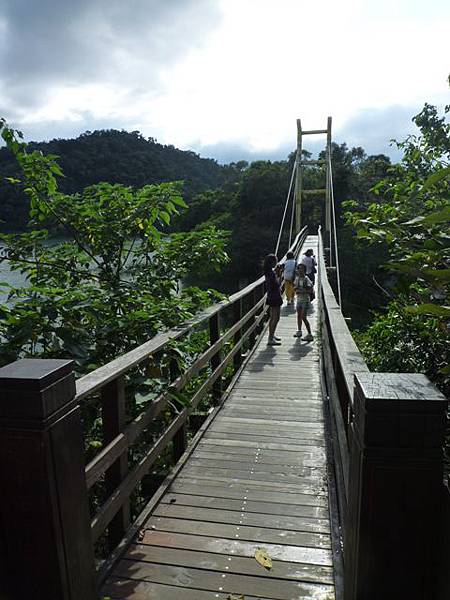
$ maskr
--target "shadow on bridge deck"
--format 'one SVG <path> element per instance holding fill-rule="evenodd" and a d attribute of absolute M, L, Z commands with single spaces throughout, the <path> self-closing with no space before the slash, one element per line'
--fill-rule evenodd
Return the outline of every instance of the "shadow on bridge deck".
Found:
<path fill-rule="evenodd" d="M 130 600 L 156 599 L 167 600 L 202 600 L 235 598 L 277 600 L 301 599 L 333 600 L 335 596 L 332 561 L 323 416 L 316 342 L 308 343 L 292 337 L 296 330 L 296 315 L 292 307 L 283 307 L 278 332 L 283 344 L 278 347 L 266 346 L 266 336 L 253 353 L 236 385 L 148 520 L 140 536 L 127 550 L 103 589 L 105 596 Z M 257 547 L 265 549 L 274 562 L 272 568 L 266 571 L 254 558 Z M 305 247 L 314 247 L 318 238 L 309 237 Z M 313 310 L 310 321 L 316 331 L 316 318 Z"/>

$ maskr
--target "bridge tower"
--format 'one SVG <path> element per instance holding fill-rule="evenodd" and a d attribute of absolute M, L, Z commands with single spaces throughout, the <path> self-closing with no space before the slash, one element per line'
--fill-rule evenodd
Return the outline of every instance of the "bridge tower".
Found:
<path fill-rule="evenodd" d="M 331 149 L 331 134 L 332 118 L 328 116 L 326 129 L 310 130 L 302 130 L 301 120 L 297 118 L 297 141 L 296 164 L 295 193 L 294 191 L 295 203 L 295 225 L 297 234 L 301 230 L 302 224 L 302 197 L 309 194 L 325 194 L 325 228 L 328 233 L 331 229 Z M 326 158 L 318 160 L 306 160 L 302 159 L 303 136 L 308 135 L 317 135 L 320 134 L 326 134 Z M 317 189 L 303 189 L 303 172 L 305 167 L 313 166 L 326 165 L 326 177 L 325 188 Z"/>

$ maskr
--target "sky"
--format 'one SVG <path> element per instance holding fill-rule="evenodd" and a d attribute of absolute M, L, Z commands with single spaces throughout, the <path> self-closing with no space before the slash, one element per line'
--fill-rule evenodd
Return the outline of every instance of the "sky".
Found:
<path fill-rule="evenodd" d="M 29 140 L 75 137 L 87 130 L 114 128 L 140 132 L 145 136 L 225 162 L 261 159 L 284 159 L 296 145 L 296 119 L 300 117 L 304 129 L 325 128 L 328 115 L 333 117 L 333 141 L 363 147 L 368 154 L 386 153 L 395 159 L 399 156 L 389 144 L 391 137 L 400 140 L 415 130 L 410 118 L 427 102 L 441 107 L 450 103 L 448 77 L 450 70 L 450 2 L 444 0 L 207 0 L 0 0 L 0 113 Z M 323 148 L 324 139 L 310 136 L 303 145 L 314 153 Z"/>

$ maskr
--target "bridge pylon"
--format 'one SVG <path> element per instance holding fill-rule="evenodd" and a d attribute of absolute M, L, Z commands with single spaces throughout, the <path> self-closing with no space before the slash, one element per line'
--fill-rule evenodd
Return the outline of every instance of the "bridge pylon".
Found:
<path fill-rule="evenodd" d="M 294 193 L 295 203 L 295 228 L 297 233 L 302 229 L 302 197 L 309 194 L 325 194 L 325 225 L 326 231 L 330 231 L 331 227 L 331 139 L 332 116 L 327 117 L 327 125 L 326 129 L 309 130 L 303 130 L 301 124 L 301 119 L 297 119 L 297 141 L 296 164 L 296 172 Z M 326 158 L 318 160 L 306 160 L 302 158 L 303 136 L 308 135 L 322 135 L 326 133 Z M 303 176 L 304 168 L 318 165 L 326 165 L 326 177 L 325 188 L 315 189 L 303 189 Z"/>

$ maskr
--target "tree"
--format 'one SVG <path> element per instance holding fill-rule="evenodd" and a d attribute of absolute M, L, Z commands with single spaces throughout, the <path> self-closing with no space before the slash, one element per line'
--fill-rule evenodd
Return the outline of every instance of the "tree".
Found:
<path fill-rule="evenodd" d="M 449 335 L 450 301 L 449 291 L 450 271 L 450 126 L 444 118 L 450 107 L 445 108 L 444 116 L 439 116 L 437 108 L 426 104 L 423 110 L 413 119 L 419 129 L 420 135 L 412 135 L 396 145 L 404 151 L 402 161 L 388 170 L 388 175 L 375 186 L 376 202 L 348 202 L 347 220 L 356 230 L 358 239 L 374 244 L 383 244 L 388 248 L 389 260 L 386 266 L 396 277 L 396 300 L 388 305 L 387 312 L 378 316 L 361 340 L 362 347 L 372 366 L 384 370 L 409 370 L 413 364 L 425 371 L 445 392 L 449 392 Z M 424 342 L 433 352 L 424 353 Z"/>
<path fill-rule="evenodd" d="M 33 142 L 28 145 L 28 151 L 35 150 L 58 156 L 58 163 L 64 173 L 64 178 L 60 178 L 58 184 L 60 191 L 69 194 L 80 192 L 86 187 L 104 181 L 140 188 L 146 185 L 179 180 L 184 181 L 183 196 L 189 201 L 193 196 L 210 188 L 215 188 L 236 177 L 245 165 L 239 162 L 235 168 L 220 166 L 214 160 L 201 158 L 195 153 L 159 144 L 153 138 L 146 139 L 138 132 L 132 132 L 109 130 L 101 130 L 92 132 L 86 132 L 75 139 L 55 139 L 48 142 Z M 4 220 L 3 231 L 25 230 L 28 218 L 28 199 L 22 188 L 7 181 L 5 177 L 20 177 L 20 169 L 13 154 L 6 148 L 0 148 L 0 194 L 2 198 L 0 209 L 0 219 Z"/>
<path fill-rule="evenodd" d="M 1 362 L 5 363 L 22 356 L 59 357 L 67 354 L 76 359 L 78 372 L 83 373 L 142 343 L 162 329 L 181 323 L 211 301 L 216 293 L 187 287 L 180 289 L 180 281 L 192 272 L 219 269 L 227 260 L 225 249 L 227 234 L 211 226 L 191 232 L 169 236 L 161 233 L 179 209 L 187 207 L 181 196 L 181 183 L 152 184 L 137 189 L 119 184 L 102 183 L 88 187 L 80 193 L 69 195 L 59 192 L 57 179 L 63 176 L 55 157 L 28 150 L 18 134 L 1 121 L 1 133 L 9 148 L 17 158 L 23 172 L 22 184 L 30 200 L 30 232 L 18 235 L 1 235 L 4 243 L 0 261 L 8 261 L 11 268 L 21 270 L 28 278 L 29 286 L 10 290 L 10 304 L 0 307 Z M 50 244 L 48 231 L 56 228 L 65 234 L 65 241 L 56 245 Z"/>

